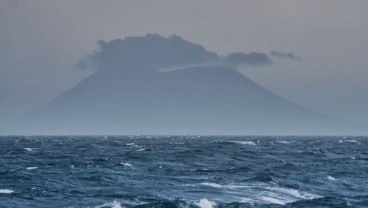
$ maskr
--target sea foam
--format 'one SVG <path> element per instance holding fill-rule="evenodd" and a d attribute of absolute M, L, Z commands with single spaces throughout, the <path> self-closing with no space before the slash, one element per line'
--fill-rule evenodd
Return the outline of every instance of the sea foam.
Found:
<path fill-rule="evenodd" d="M 0 189 L 0 194 L 9 194 L 14 193 L 14 191 L 10 189 Z"/>
<path fill-rule="evenodd" d="M 320 198 L 320 196 L 315 194 L 310 193 L 291 188 L 281 187 L 266 183 L 227 184 L 223 185 L 215 183 L 208 182 L 199 183 L 201 186 L 205 186 L 223 190 L 225 192 L 233 195 L 234 196 L 238 196 L 237 202 L 246 202 L 251 203 L 255 202 L 268 204 L 269 203 L 274 204 L 283 205 L 297 201 L 302 200 L 309 200 L 317 198 Z"/>
<path fill-rule="evenodd" d="M 107 203 L 100 205 L 94 207 L 96 208 L 125 208 L 117 201 L 112 201 L 114 202 Z"/>
<path fill-rule="evenodd" d="M 215 204 L 217 203 L 207 200 L 209 199 L 204 198 L 202 199 L 200 199 L 200 201 L 195 203 L 198 207 L 203 208 L 212 208 L 217 205 Z"/>
<path fill-rule="evenodd" d="M 230 141 L 230 142 L 243 145 L 255 145 L 257 144 L 253 141 Z"/>
<path fill-rule="evenodd" d="M 121 162 L 120 164 L 128 167 L 132 167 L 133 166 L 129 163 L 127 163 Z"/>

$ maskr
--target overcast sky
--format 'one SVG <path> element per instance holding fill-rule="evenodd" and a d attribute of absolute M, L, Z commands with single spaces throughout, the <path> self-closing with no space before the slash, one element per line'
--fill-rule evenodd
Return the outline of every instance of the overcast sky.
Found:
<path fill-rule="evenodd" d="M 327 114 L 368 124 L 368 70 L 367 66 L 368 32 L 368 0 L 255 0 L 251 1 L 243 0 L 187 0 L 183 1 L 161 0 L 150 1 L 74 0 L 0 0 L 0 125 L 34 110 L 74 85 L 92 72 L 87 70 L 76 70 L 74 66 L 78 61 L 98 48 L 97 40 L 109 40 L 131 36 L 141 36 L 147 33 L 157 33 L 164 36 L 175 34 L 195 43 L 199 43 L 209 50 L 224 54 L 237 51 L 248 53 L 254 51 L 267 53 L 272 50 L 286 52 L 291 52 L 299 57 L 299 61 L 278 61 L 270 66 L 242 69 L 243 73 L 264 87 L 294 102 Z"/>

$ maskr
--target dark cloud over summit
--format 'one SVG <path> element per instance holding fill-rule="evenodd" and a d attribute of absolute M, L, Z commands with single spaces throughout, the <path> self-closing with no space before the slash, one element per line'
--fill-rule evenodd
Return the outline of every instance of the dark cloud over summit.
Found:
<path fill-rule="evenodd" d="M 87 68 L 92 66 L 96 66 L 98 70 L 136 70 L 138 65 L 141 68 L 147 68 L 156 70 L 160 68 L 165 68 L 182 66 L 212 62 L 218 60 L 218 56 L 215 52 L 210 52 L 200 45 L 191 43 L 178 36 L 173 35 L 167 38 L 162 37 L 156 34 L 147 34 L 146 36 L 140 37 L 128 37 L 123 40 L 122 39 L 118 39 L 107 42 L 103 41 L 99 41 L 99 50 L 85 59 L 78 63 L 79 68 Z M 135 65 L 134 69 L 130 68 Z"/>
<path fill-rule="evenodd" d="M 156 34 L 147 34 L 146 36 L 138 37 L 128 37 L 124 39 L 118 39 L 107 42 L 105 41 L 98 41 L 99 49 L 92 54 L 83 59 L 77 63 L 77 69 L 113 70 L 129 71 L 130 70 L 154 70 L 172 68 L 177 68 L 195 65 L 224 65 L 231 68 L 235 68 L 242 66 L 254 67 L 258 66 L 271 64 L 272 60 L 267 54 L 259 52 L 242 53 L 242 52 L 231 53 L 225 56 L 220 56 L 215 52 L 211 52 L 207 50 L 202 46 L 198 44 L 194 44 L 176 35 L 166 38 Z"/>

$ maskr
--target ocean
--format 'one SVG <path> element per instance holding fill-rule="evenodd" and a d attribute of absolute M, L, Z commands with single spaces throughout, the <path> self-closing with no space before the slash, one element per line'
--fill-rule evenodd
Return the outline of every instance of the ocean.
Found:
<path fill-rule="evenodd" d="M 117 208 L 223 208 L 263 207 L 368 207 L 368 137 L 302 137 L 288 136 L 282 137 L 260 136 L 1 136 L 0 141 L 0 207 L 22 207 Z"/>

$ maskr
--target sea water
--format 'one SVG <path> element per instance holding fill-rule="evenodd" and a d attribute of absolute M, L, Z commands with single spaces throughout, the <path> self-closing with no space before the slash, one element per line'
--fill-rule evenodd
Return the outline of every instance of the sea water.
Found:
<path fill-rule="evenodd" d="M 368 137 L 288 137 L 226 136 L 8 136 L 0 137 L 0 207 L 63 207 L 128 208 L 132 207 L 147 208 L 217 208 L 227 207 L 231 208 L 242 207 L 368 207 Z"/>

